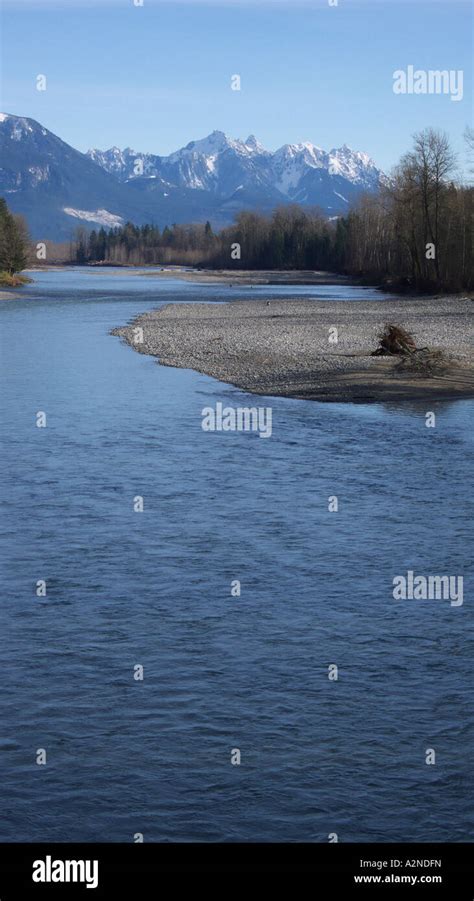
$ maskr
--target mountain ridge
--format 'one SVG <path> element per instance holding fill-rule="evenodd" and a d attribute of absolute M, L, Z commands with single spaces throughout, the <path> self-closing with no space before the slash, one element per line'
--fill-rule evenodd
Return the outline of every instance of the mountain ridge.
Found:
<path fill-rule="evenodd" d="M 244 142 L 217 130 L 165 156 L 114 147 L 104 151 L 94 148 L 82 154 L 34 119 L 2 113 L 0 117 L 0 191 L 13 211 L 26 216 L 33 238 L 68 239 L 79 223 L 91 228 L 101 225 L 120 225 L 128 219 L 139 225 L 149 221 L 159 225 L 210 220 L 214 227 L 227 226 L 239 210 L 251 208 L 268 213 L 276 206 L 295 202 L 308 206 L 319 206 L 329 217 L 343 214 L 363 191 L 375 191 L 386 178 L 367 153 L 353 150 L 347 145 L 327 151 L 309 142 L 286 144 L 274 151 L 268 151 L 252 133 Z"/>
<path fill-rule="evenodd" d="M 288 143 L 273 151 L 269 151 L 251 134 L 245 141 L 229 137 L 226 133 L 216 130 L 204 138 L 190 142 L 184 147 L 166 156 L 136 151 L 129 147 L 122 150 L 116 146 L 104 151 L 97 148 L 89 149 L 86 154 L 110 173 L 116 172 L 125 180 L 144 175 L 159 177 L 159 169 L 190 159 L 206 160 L 209 173 L 215 172 L 215 162 L 221 154 L 230 151 L 238 154 L 248 160 L 254 158 L 266 161 L 271 175 L 276 176 L 276 167 L 296 161 L 310 168 L 332 169 L 331 174 L 335 175 L 340 174 L 352 181 L 369 185 L 385 176 L 367 153 L 354 150 L 347 145 L 326 151 L 310 142 Z M 129 170 L 138 162 L 143 164 L 143 173 L 139 174 Z M 203 187 L 201 180 L 195 179 L 188 187 Z M 282 193 L 288 193 L 284 184 Z"/>

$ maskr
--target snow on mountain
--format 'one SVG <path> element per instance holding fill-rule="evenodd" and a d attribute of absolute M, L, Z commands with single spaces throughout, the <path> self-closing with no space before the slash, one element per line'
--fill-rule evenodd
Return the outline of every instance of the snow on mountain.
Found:
<path fill-rule="evenodd" d="M 224 182 L 223 192 L 231 193 L 236 187 L 243 170 L 248 170 L 247 175 L 254 178 L 254 160 L 261 156 L 270 156 L 252 134 L 245 142 L 231 138 L 220 131 L 215 131 L 205 138 L 195 141 L 167 156 L 163 157 L 147 153 L 139 153 L 128 148 L 123 151 L 116 147 L 103 151 L 95 149 L 88 151 L 88 156 L 108 172 L 125 181 L 140 177 L 157 178 L 165 185 L 196 190 L 220 191 Z"/>
<path fill-rule="evenodd" d="M 127 165 L 127 150 L 123 151 L 114 146 L 105 152 L 93 149 L 88 151 L 88 155 L 94 162 L 98 163 L 101 167 L 114 174 L 121 175 L 125 172 Z"/>
<path fill-rule="evenodd" d="M 210 157 L 215 157 L 230 147 L 236 147 L 240 145 L 240 142 L 229 139 L 222 131 L 214 131 L 205 138 L 189 142 L 186 146 L 171 154 L 167 159 L 171 163 L 183 158 L 194 158 L 199 156 Z"/>
<path fill-rule="evenodd" d="M 317 169 L 324 168 L 324 157 L 326 156 L 322 150 L 308 142 L 299 144 L 285 144 L 273 154 L 271 164 L 276 186 L 287 196 L 291 196 L 298 186 L 303 176 L 307 173 L 308 169 Z"/>
<path fill-rule="evenodd" d="M 47 131 L 32 120 L 24 117 L 17 117 L 4 113 L 0 113 L 0 123 L 6 123 L 9 128 L 9 139 L 15 141 L 20 141 L 24 138 L 34 133 L 36 125 L 38 127 L 42 135 L 46 135 Z"/>
<path fill-rule="evenodd" d="M 226 135 L 224 132 L 216 130 L 206 137 L 196 141 L 192 141 L 185 147 L 173 153 L 166 159 L 170 162 L 174 162 L 179 159 L 192 156 L 194 158 L 203 156 L 207 158 L 216 158 L 221 154 L 225 152 L 230 151 L 247 157 L 253 154 L 266 154 L 267 152 L 258 142 L 254 135 L 250 135 L 248 139 L 244 142 L 239 139 L 234 139 Z"/>
<path fill-rule="evenodd" d="M 256 138 L 252 133 L 244 143 L 246 147 L 252 152 L 263 154 L 267 153 L 266 149 L 263 146 Z"/>
<path fill-rule="evenodd" d="M 123 150 L 115 146 L 105 151 L 92 149 L 87 152 L 87 156 L 108 172 L 123 181 L 139 177 L 157 177 L 160 158 L 150 154 L 142 154 L 130 148 L 126 148 Z"/>
<path fill-rule="evenodd" d="M 78 210 L 73 208 L 65 207 L 64 211 L 68 216 L 110 228 L 118 227 L 124 224 L 124 220 L 123 217 L 113 214 L 104 209 L 93 211 Z"/>
<path fill-rule="evenodd" d="M 325 170 L 329 176 L 340 176 L 353 184 L 357 184 L 367 189 L 374 189 L 382 178 L 383 174 L 367 154 L 351 150 L 347 145 L 327 152 L 308 142 L 300 144 L 288 144 L 277 150 L 272 159 L 272 164 L 277 186 L 282 192 L 292 197 L 298 194 L 303 178 L 307 177 L 310 170 Z M 300 202 L 305 199 L 300 197 Z M 336 192 L 336 196 L 342 196 Z"/>
<path fill-rule="evenodd" d="M 383 174 L 377 168 L 373 160 L 365 153 L 353 150 L 345 143 L 342 148 L 330 150 L 328 155 L 331 174 L 336 174 L 340 175 L 354 183 L 359 183 L 368 184 L 372 182 L 375 184 Z"/>

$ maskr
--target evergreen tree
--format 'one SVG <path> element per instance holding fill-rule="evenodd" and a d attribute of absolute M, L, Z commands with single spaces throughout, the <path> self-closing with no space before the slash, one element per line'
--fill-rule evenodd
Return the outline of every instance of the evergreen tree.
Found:
<path fill-rule="evenodd" d="M 104 227 L 101 227 L 98 233 L 97 240 L 97 260 L 101 261 L 105 260 L 106 256 L 106 250 L 107 236 Z"/>
<path fill-rule="evenodd" d="M 26 225 L 22 217 L 13 215 L 8 209 L 6 202 L 3 198 L 0 198 L 0 270 L 4 271 L 12 275 L 23 270 L 28 265 L 28 237 Z"/>
<path fill-rule="evenodd" d="M 86 229 L 81 226 L 76 229 L 75 237 L 76 255 L 76 262 L 80 264 L 86 263 L 88 258 L 88 237 Z"/>
<path fill-rule="evenodd" d="M 170 244 L 172 236 L 172 233 L 168 226 L 166 225 L 163 230 L 162 237 L 162 242 L 164 246 L 168 246 Z"/>
<path fill-rule="evenodd" d="M 94 230 L 92 230 L 89 236 L 88 245 L 88 259 L 92 261 L 98 261 L 97 246 L 97 232 Z"/>

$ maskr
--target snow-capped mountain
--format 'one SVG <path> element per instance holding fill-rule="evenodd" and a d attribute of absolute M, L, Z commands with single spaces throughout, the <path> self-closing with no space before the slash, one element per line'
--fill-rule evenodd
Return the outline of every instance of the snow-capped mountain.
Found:
<path fill-rule="evenodd" d="M 204 139 L 190 142 L 187 146 L 165 157 L 133 151 L 129 148 L 123 151 L 116 147 L 106 151 L 90 150 L 87 155 L 110 173 L 116 175 L 123 181 L 144 177 L 159 179 L 164 184 L 199 190 L 206 190 L 225 195 L 253 185 L 275 190 L 287 198 L 302 203 L 315 203 L 314 188 L 320 189 L 323 174 L 344 179 L 364 190 L 375 190 L 383 175 L 367 154 L 352 150 L 346 145 L 327 152 L 308 142 L 300 144 L 286 144 L 274 153 L 267 151 L 252 134 L 244 141 L 230 138 L 220 131 L 215 131 Z"/>
<path fill-rule="evenodd" d="M 245 140 L 231 138 L 218 130 L 166 156 L 113 147 L 105 151 L 94 149 L 85 154 L 75 150 L 35 120 L 0 113 L 0 191 L 13 211 L 26 215 L 33 238 L 68 239 L 79 223 L 91 228 L 98 225 L 113 226 L 129 220 L 138 224 L 153 222 L 161 226 L 175 222 L 210 221 L 216 229 L 230 223 L 238 211 L 253 208 L 267 213 L 278 205 L 292 202 L 319 207 L 332 217 L 345 212 L 362 191 L 374 191 L 384 179 L 383 174 L 366 154 L 344 147 L 326 151 L 310 143 L 285 145 L 275 152 L 267 151 L 252 134 Z"/>
<path fill-rule="evenodd" d="M 368 190 L 375 190 L 384 176 L 367 154 L 351 150 L 346 144 L 341 148 L 335 148 L 327 152 L 308 142 L 300 144 L 288 144 L 276 151 L 272 158 L 272 168 L 275 178 L 275 183 L 279 190 L 293 199 L 298 197 L 300 202 L 315 202 L 308 197 L 308 175 L 322 171 L 331 176 L 340 177 L 355 185 L 359 185 Z"/>
<path fill-rule="evenodd" d="M 113 147 L 106 151 L 96 150 L 89 150 L 87 156 L 99 165 L 106 171 L 115 176 L 121 181 L 127 181 L 130 179 L 141 176 L 150 177 L 156 177 L 156 171 L 159 164 L 160 158 L 151 154 L 140 154 L 129 147 L 121 150 L 117 147 Z"/>
<path fill-rule="evenodd" d="M 95 149 L 88 151 L 88 156 L 110 173 L 127 182 L 141 177 L 157 179 L 164 185 L 201 190 L 206 190 L 226 195 L 236 190 L 238 185 L 250 181 L 265 184 L 269 181 L 264 162 L 271 157 L 252 135 L 245 142 L 227 137 L 223 132 L 216 131 L 201 140 L 191 142 L 185 147 L 167 156 L 162 157 L 146 153 L 140 153 L 127 148 L 123 151 L 116 147 L 103 151 Z"/>

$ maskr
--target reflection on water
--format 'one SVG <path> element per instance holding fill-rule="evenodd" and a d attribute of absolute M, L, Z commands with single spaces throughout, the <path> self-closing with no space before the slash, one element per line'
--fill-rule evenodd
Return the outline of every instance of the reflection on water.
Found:
<path fill-rule="evenodd" d="M 161 367 L 110 336 L 109 329 L 162 302 L 228 298 L 231 289 L 167 280 L 68 271 L 43 273 L 14 300 L 1 305 L 4 437 L 2 454 L 4 578 L 0 616 L 3 687 L 1 704 L 2 840 L 131 841 L 138 831 L 148 840 L 325 840 L 332 831 L 343 841 L 462 841 L 472 836 L 468 764 L 472 740 L 472 588 L 467 555 L 470 506 L 467 489 L 473 401 L 436 405 L 436 429 L 426 429 L 424 404 L 336 405 L 272 398 L 273 434 L 264 442 L 255 434 L 202 432 L 201 409 L 215 404 L 248 405 L 251 396 L 194 372 Z M 459 609 L 443 601 L 393 601 L 392 578 L 408 571 L 464 575 L 464 603 Z M 302 296 L 302 287 L 253 290 L 266 296 Z M 35 428 L 37 411 L 46 411 L 47 429 Z M 35 764 L 37 748 L 47 749 L 47 766 Z M 426 748 L 436 749 L 436 766 L 425 765 Z M 328 513 L 328 497 L 338 496 L 339 512 Z M 132 512 L 136 495 L 144 497 L 144 513 Z M 231 766 L 231 749 L 241 750 L 241 766 Z M 47 597 L 34 594 L 40 579 L 47 581 Z M 329 664 L 339 666 L 338 682 L 328 680 Z M 144 666 L 143 683 L 132 678 L 136 664 Z M 231 596 L 231 581 L 241 581 L 241 597 Z"/>

